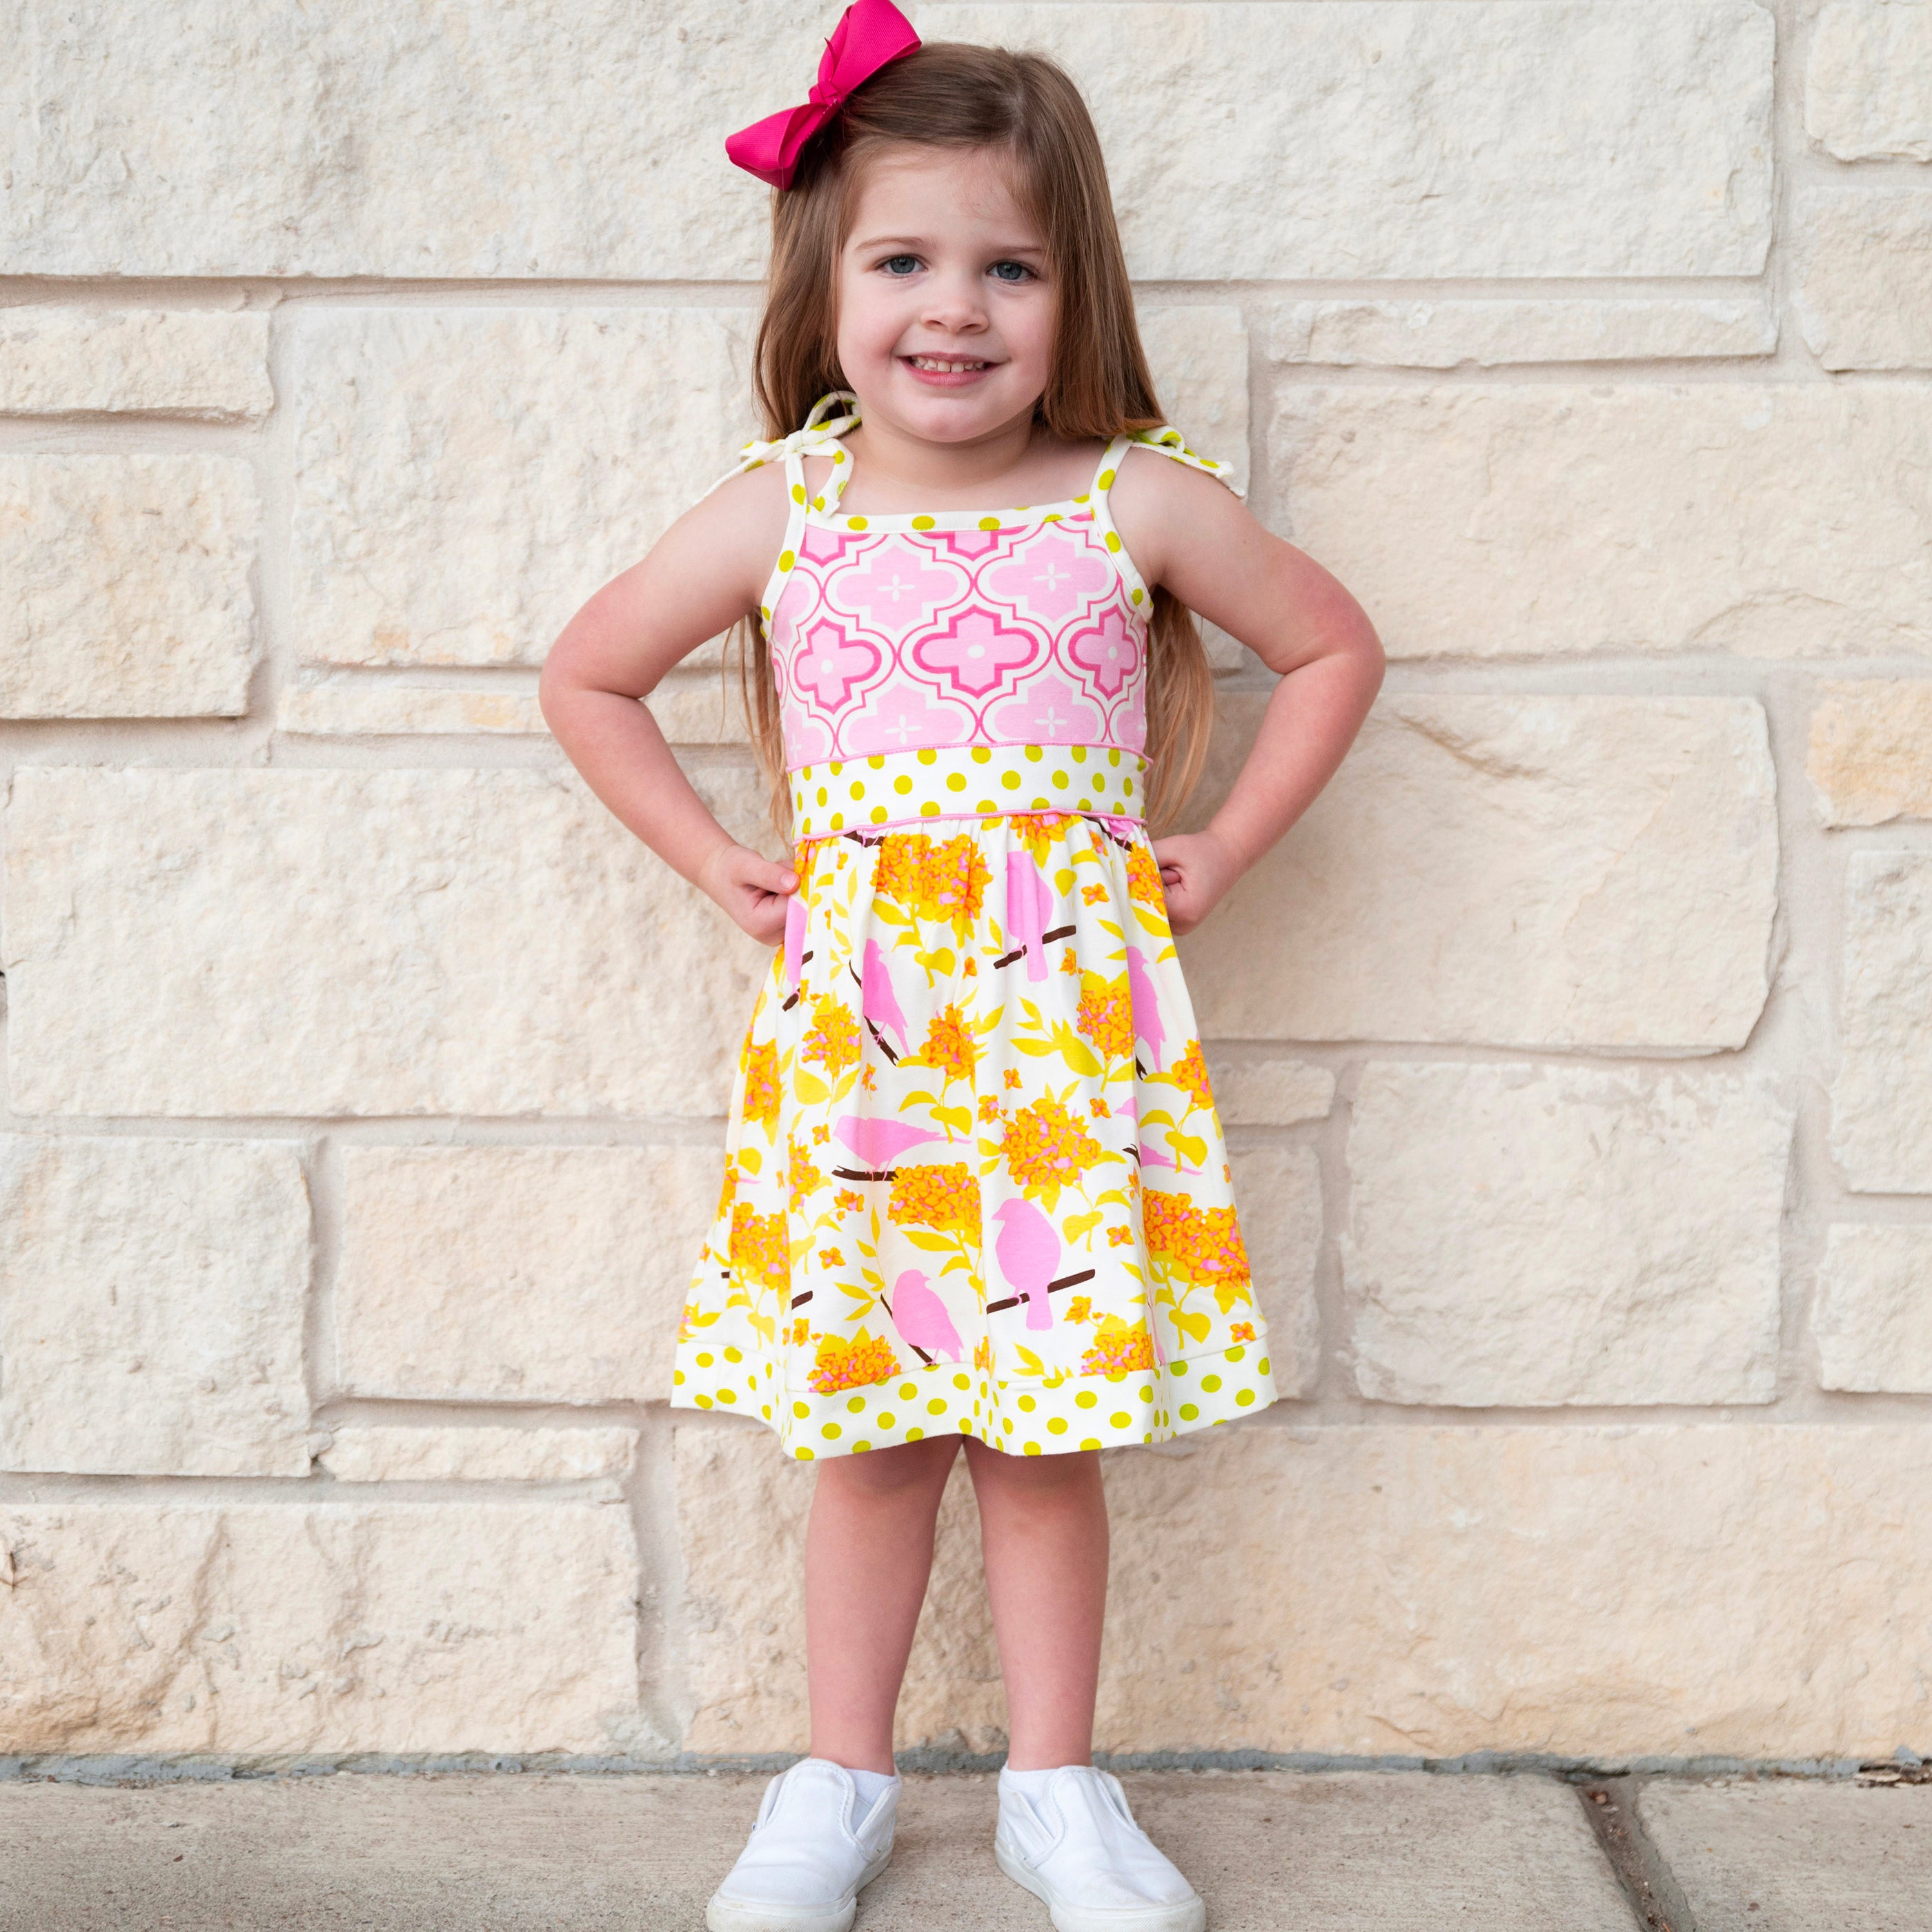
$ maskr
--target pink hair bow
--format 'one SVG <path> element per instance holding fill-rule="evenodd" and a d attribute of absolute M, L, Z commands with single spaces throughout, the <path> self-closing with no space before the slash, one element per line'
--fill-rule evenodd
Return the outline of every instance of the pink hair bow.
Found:
<path fill-rule="evenodd" d="M 919 37 L 891 0 L 853 0 L 830 38 L 807 103 L 767 117 L 728 136 L 725 145 L 728 158 L 736 164 L 781 190 L 789 186 L 806 144 L 835 116 L 854 90 L 883 68 L 911 52 L 921 44 Z"/>

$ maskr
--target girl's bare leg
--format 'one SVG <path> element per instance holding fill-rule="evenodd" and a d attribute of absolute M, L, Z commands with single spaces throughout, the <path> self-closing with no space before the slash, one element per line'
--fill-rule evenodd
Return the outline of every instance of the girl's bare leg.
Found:
<path fill-rule="evenodd" d="M 1022 1771 L 1090 1763 L 1107 1578 L 1109 1532 L 1097 1451 L 1078 1451 L 1034 1456 L 1006 1454 L 971 1438 L 965 1444 L 981 1518 L 983 1560 L 1008 1700 L 1010 1768 Z"/>
<path fill-rule="evenodd" d="M 952 1436 L 831 1459 L 819 1464 L 806 1549 L 806 1653 L 812 1730 L 810 1754 L 854 1769 L 893 1772 L 894 1712 L 931 1569 L 937 1510 L 961 1438 Z"/>

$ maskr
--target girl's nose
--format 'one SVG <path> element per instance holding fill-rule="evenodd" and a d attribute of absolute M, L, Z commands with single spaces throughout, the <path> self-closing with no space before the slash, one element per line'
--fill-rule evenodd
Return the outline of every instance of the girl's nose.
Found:
<path fill-rule="evenodd" d="M 930 326 L 956 333 L 976 332 L 987 326 L 986 310 L 975 277 L 935 278 L 929 286 L 922 319 Z"/>

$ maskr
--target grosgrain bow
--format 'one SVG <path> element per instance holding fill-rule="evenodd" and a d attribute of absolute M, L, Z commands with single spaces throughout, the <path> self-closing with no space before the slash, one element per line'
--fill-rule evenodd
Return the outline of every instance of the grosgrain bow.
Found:
<path fill-rule="evenodd" d="M 725 142 L 728 155 L 734 164 L 780 190 L 788 188 L 806 144 L 835 116 L 854 90 L 884 67 L 912 52 L 921 44 L 919 36 L 890 0 L 853 0 L 830 36 L 807 104 L 774 114 L 730 135 Z"/>

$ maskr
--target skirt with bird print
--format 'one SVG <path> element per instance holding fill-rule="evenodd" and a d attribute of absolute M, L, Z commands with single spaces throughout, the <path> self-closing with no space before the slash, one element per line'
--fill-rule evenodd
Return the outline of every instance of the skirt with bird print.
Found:
<path fill-rule="evenodd" d="M 1009 1453 L 1037 1454 L 1157 1441 L 1258 1412 L 1275 1397 L 1220 1126 L 1145 827 L 1133 819 L 1040 812 L 931 821 L 931 830 L 850 831 L 801 842 L 788 937 L 757 999 L 734 1078 L 722 1196 L 682 1312 L 672 1403 L 761 1418 L 799 1460 L 853 1454 L 957 1432 Z"/>

